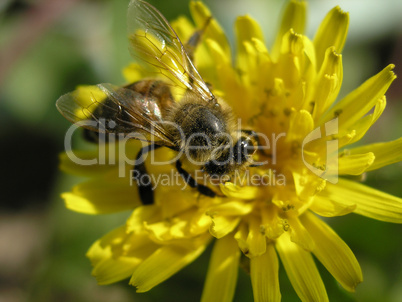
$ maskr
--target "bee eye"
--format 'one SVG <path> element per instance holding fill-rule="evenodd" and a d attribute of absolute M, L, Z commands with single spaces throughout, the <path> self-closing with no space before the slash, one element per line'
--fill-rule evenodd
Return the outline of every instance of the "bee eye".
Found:
<path fill-rule="evenodd" d="M 235 162 L 239 163 L 243 163 L 247 161 L 249 157 L 250 156 L 254 154 L 256 150 L 256 146 L 250 138 L 242 136 L 237 142 L 234 148 L 234 158 Z"/>

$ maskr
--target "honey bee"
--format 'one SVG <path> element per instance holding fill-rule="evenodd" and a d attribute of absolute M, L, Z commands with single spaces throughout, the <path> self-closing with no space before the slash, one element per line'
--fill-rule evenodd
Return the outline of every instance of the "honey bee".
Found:
<path fill-rule="evenodd" d="M 162 146 L 184 154 L 175 164 L 177 170 L 190 187 L 195 188 L 203 195 L 213 197 L 218 193 L 206 185 L 198 183 L 182 166 L 184 159 L 195 163 L 205 174 L 217 176 L 229 175 L 252 164 L 252 157 L 258 146 L 254 131 L 237 130 L 232 111 L 223 101 L 214 96 L 209 87 L 204 81 L 192 62 L 193 50 L 197 45 L 203 32 L 210 21 L 190 38 L 188 44 L 184 46 L 175 32 L 164 16 L 154 7 L 148 3 L 140 0 L 131 0 L 128 10 L 128 24 L 131 55 L 136 58 L 140 58 L 148 67 L 165 76 L 166 80 L 146 79 L 121 87 L 117 87 L 109 84 L 98 84 L 98 89 L 106 96 L 99 101 L 93 96 L 90 104 L 86 104 L 79 99 L 77 90 L 61 96 L 55 104 L 63 116 L 73 123 L 82 122 L 86 120 L 97 121 L 96 125 L 84 125 L 83 127 L 90 131 L 120 134 L 134 133 L 141 134 L 141 138 L 133 134 L 134 139 L 144 140 L 150 144 L 141 149 L 136 157 L 137 163 L 133 169 L 142 174 L 147 173 L 144 161 L 141 160 L 146 153 Z M 139 185 L 139 194 L 143 204 L 153 203 L 152 185 Z M 169 81 L 173 82 L 175 87 L 182 87 L 185 92 L 180 100 L 176 101 Z"/>

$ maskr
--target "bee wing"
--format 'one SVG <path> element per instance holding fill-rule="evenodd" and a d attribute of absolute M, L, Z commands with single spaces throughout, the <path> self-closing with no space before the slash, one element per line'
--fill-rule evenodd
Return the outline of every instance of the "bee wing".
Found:
<path fill-rule="evenodd" d="M 155 7 L 141 0 L 132 0 L 129 5 L 128 12 L 128 28 L 130 45 L 129 46 L 131 54 L 135 57 L 143 60 L 157 72 L 161 73 L 175 83 L 192 92 L 202 97 L 206 101 L 217 101 L 211 92 L 191 61 L 184 47 L 179 38 L 166 19 Z"/>
<path fill-rule="evenodd" d="M 56 107 L 65 118 L 71 122 L 81 127 L 97 132 L 120 134 L 129 134 L 131 138 L 142 140 L 169 147 L 174 149 L 175 145 L 171 136 L 165 129 L 161 114 L 161 110 L 155 102 L 147 100 L 144 96 L 137 92 L 130 89 L 118 87 L 110 84 L 97 84 L 99 85 L 82 87 L 74 91 L 61 96 L 56 103 Z"/>

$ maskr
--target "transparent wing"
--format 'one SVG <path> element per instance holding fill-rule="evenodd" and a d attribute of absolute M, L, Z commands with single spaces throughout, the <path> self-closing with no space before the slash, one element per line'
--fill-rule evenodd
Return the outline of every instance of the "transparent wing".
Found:
<path fill-rule="evenodd" d="M 175 83 L 192 92 L 200 96 L 204 100 L 208 102 L 216 102 L 215 98 L 194 66 L 179 38 L 163 15 L 153 6 L 141 0 L 132 0 L 129 5 L 128 12 L 128 28 L 130 45 L 129 46 L 131 54 L 135 57 L 144 61 L 157 72 L 161 73 Z"/>
<path fill-rule="evenodd" d="M 97 132 L 103 132 L 117 134 L 129 134 L 130 138 L 142 140 L 169 147 L 175 150 L 175 145 L 171 136 L 165 129 L 161 114 L 162 110 L 157 103 L 137 92 L 130 89 L 118 87 L 110 84 L 99 84 L 95 86 L 85 86 L 64 95 L 59 98 L 56 103 L 57 108 L 63 116 L 71 122 L 81 127 Z"/>

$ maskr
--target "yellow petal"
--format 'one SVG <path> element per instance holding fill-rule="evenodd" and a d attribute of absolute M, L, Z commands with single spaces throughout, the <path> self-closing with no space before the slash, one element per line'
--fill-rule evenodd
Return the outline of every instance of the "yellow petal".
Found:
<path fill-rule="evenodd" d="M 243 44 L 244 41 L 250 41 L 253 39 L 251 38 L 256 38 L 262 41 L 264 41 L 264 37 L 261 29 L 258 23 L 251 17 L 247 15 L 246 16 L 242 16 L 237 18 L 235 24 L 235 29 L 237 40 L 237 46 L 239 51 L 241 51 Z"/>
<path fill-rule="evenodd" d="M 287 6 L 284 12 L 279 30 L 277 34 L 276 39 L 273 45 L 272 54 L 273 58 L 276 59 L 278 58 L 280 52 L 282 41 L 283 36 L 292 28 L 297 34 L 303 34 L 304 32 L 306 20 L 306 1 L 299 1 L 291 0 Z"/>
<path fill-rule="evenodd" d="M 230 182 L 226 182 L 225 184 L 221 184 L 220 186 L 222 193 L 229 197 L 239 199 L 246 200 L 250 200 L 254 199 L 259 195 L 261 191 L 259 187 L 247 186 L 241 187 L 234 184 Z"/>
<path fill-rule="evenodd" d="M 208 223 L 204 222 L 200 213 L 194 209 L 190 209 L 176 216 L 165 219 L 160 219 L 153 223 L 149 223 L 144 220 L 144 229 L 148 232 L 150 237 L 152 240 L 161 244 L 165 244 L 169 241 L 173 241 L 175 242 L 179 239 L 192 238 L 203 233 L 208 232 L 208 228 L 211 224 L 211 220 L 209 218 Z M 196 220 L 201 220 L 198 225 Z M 203 216 L 206 216 L 204 211 Z"/>
<path fill-rule="evenodd" d="M 261 220 L 256 217 L 250 217 L 249 219 L 245 220 L 240 224 L 234 237 L 237 241 L 239 246 L 245 256 L 251 258 L 262 255 L 266 252 L 266 244 L 267 240 L 265 230 L 266 232 L 266 228 L 262 224 Z"/>
<path fill-rule="evenodd" d="M 234 237 L 237 241 L 239 247 L 245 256 L 246 255 L 249 253 L 249 246 L 247 242 L 248 230 L 248 224 L 246 221 L 242 221 L 239 225 L 236 232 Z"/>
<path fill-rule="evenodd" d="M 338 94 L 341 87 L 343 76 L 342 56 L 334 51 L 334 47 L 332 47 L 327 49 L 322 66 L 316 78 L 313 94 L 307 98 L 311 101 L 309 102 L 314 102 L 314 110 L 313 114 L 314 120 L 318 120 L 322 113 L 326 111 L 332 104 L 335 100 Z"/>
<path fill-rule="evenodd" d="M 296 193 L 301 200 L 306 201 L 320 192 L 324 189 L 326 185 L 326 181 L 318 176 L 308 172 L 302 175 L 295 171 L 294 170 L 292 174 L 294 180 Z"/>
<path fill-rule="evenodd" d="M 218 80 L 216 84 L 216 88 L 225 92 L 224 98 L 227 103 L 232 107 L 235 114 L 239 116 L 239 118 L 246 119 L 250 117 L 251 115 L 250 111 L 252 103 L 247 104 L 247 103 L 243 101 L 248 99 L 247 91 L 245 85 L 240 85 L 238 79 L 237 73 L 233 70 L 231 61 L 226 55 L 223 50 L 217 42 L 211 39 L 207 39 L 206 44 L 209 50 L 214 61 L 217 77 Z M 254 105 L 251 109 L 255 110 Z"/>
<path fill-rule="evenodd" d="M 185 237 L 182 230 L 185 225 L 183 225 L 183 221 L 174 221 L 168 220 L 170 221 L 162 221 L 152 224 L 144 223 L 144 227 L 146 231 L 150 233 L 149 237 L 156 242 L 161 244 L 166 242 L 171 241 L 179 237 Z"/>
<path fill-rule="evenodd" d="M 208 236 L 204 236 L 197 246 L 193 249 L 186 248 L 182 246 L 169 245 L 161 247 L 141 263 L 135 270 L 130 280 L 130 284 L 137 287 L 137 292 L 146 292 L 167 279 L 176 273 L 184 267 L 196 259 L 205 249 L 210 237 Z M 189 242 L 190 247 L 194 242 Z M 182 245 L 186 245 L 184 239 Z"/>
<path fill-rule="evenodd" d="M 112 255 L 104 259 L 95 265 L 91 275 L 96 277 L 97 281 L 100 285 L 111 284 L 130 277 L 138 265 L 158 248 L 156 244 L 150 240 L 148 234 L 144 233 L 128 234 L 126 233 L 119 237 L 115 237 L 113 242 L 109 243 L 109 245 Z"/>
<path fill-rule="evenodd" d="M 172 182 L 171 176 L 170 175 L 174 174 L 161 174 L 161 176 L 168 176 L 165 178 L 168 185 L 164 185 L 161 177 L 160 179 L 158 188 L 155 191 L 154 196 L 155 204 L 160 206 L 162 217 L 168 219 L 192 207 L 199 194 L 196 190 L 192 190 L 188 185 L 183 183 L 176 185 L 169 185 L 169 181 Z M 179 175 L 179 181 L 182 181 L 182 179 Z M 186 189 L 182 189 L 185 187 L 186 185 Z M 155 175 L 156 177 L 159 175 Z"/>
<path fill-rule="evenodd" d="M 122 243 L 126 237 L 126 231 L 125 226 L 121 226 L 111 231 L 93 243 L 86 255 L 90 260 L 92 265 L 95 266 L 104 260 L 112 256 L 112 246 L 116 246 Z"/>
<path fill-rule="evenodd" d="M 172 27 L 180 38 L 184 46 L 189 54 L 193 53 L 193 62 L 197 67 L 199 74 L 201 74 L 205 82 L 210 83 L 216 83 L 216 77 L 214 65 L 211 57 L 204 43 L 201 42 L 205 39 L 205 31 L 200 36 L 200 42 L 194 49 L 194 45 L 188 43 L 190 39 L 196 34 L 200 33 L 201 28 L 196 29 L 192 22 L 185 16 L 180 16 L 171 22 Z M 149 74 L 148 77 L 151 77 Z M 153 74 L 152 77 L 155 77 Z"/>
<path fill-rule="evenodd" d="M 235 24 L 235 29 L 237 41 L 237 49 L 236 66 L 241 70 L 242 74 L 244 74 L 251 77 L 255 77 L 258 73 L 256 75 L 257 67 L 257 53 L 254 48 L 252 44 L 253 39 L 257 40 L 262 41 L 264 40 L 262 31 L 257 22 L 249 16 L 243 16 L 237 18 Z"/>
<path fill-rule="evenodd" d="M 114 144 L 99 144 L 95 150 L 71 150 L 60 154 L 59 157 L 60 162 L 59 166 L 62 171 L 76 175 L 88 177 L 92 177 L 102 175 L 112 170 L 117 170 L 120 166 L 120 169 L 125 169 L 124 165 L 127 164 L 124 160 L 133 160 L 142 146 L 141 142 L 134 140 L 128 140 Z M 126 157 L 120 155 L 123 153 Z"/>
<path fill-rule="evenodd" d="M 396 163 L 402 160 L 402 138 L 389 142 L 377 143 L 355 148 L 349 150 L 345 150 L 345 154 L 355 155 L 364 153 L 368 152 L 372 152 L 375 157 L 374 163 L 366 170 L 368 171 L 375 170 L 380 168 L 391 164 Z"/>
<path fill-rule="evenodd" d="M 288 222 L 290 226 L 290 240 L 295 243 L 296 243 L 306 250 L 311 251 L 315 248 L 315 244 L 309 233 L 300 222 L 299 218 L 295 216 L 288 215 Z"/>
<path fill-rule="evenodd" d="M 327 197 L 340 204 L 345 206 L 356 205 L 355 213 L 379 220 L 384 221 L 398 223 L 402 223 L 402 199 L 380 191 L 355 182 L 343 179 L 339 179 L 338 185 L 329 184 L 328 182 L 326 189 L 323 193 L 327 194 Z"/>
<path fill-rule="evenodd" d="M 280 301 L 281 299 L 278 274 L 279 266 L 278 259 L 273 245 L 268 245 L 266 251 L 263 255 L 251 258 L 250 261 L 250 275 L 253 289 L 254 301 L 258 302 L 273 301 Z"/>
<path fill-rule="evenodd" d="M 75 150 L 59 154 L 59 168 L 63 171 L 75 175 L 90 177 L 101 175 L 111 170 L 112 169 L 116 169 L 116 166 L 112 165 L 99 165 L 99 155 L 97 150 Z M 89 164 L 87 165 L 82 165 L 83 161 Z"/>
<path fill-rule="evenodd" d="M 149 77 L 154 75 L 142 65 L 137 63 L 131 63 L 123 69 L 122 73 L 124 78 L 127 83 L 133 83 L 140 80 L 144 79 L 144 77 Z"/>
<path fill-rule="evenodd" d="M 324 115 L 321 121 L 328 121 L 338 116 L 339 121 L 338 121 L 340 128 L 347 129 L 372 109 L 372 108 L 385 93 L 390 85 L 395 80 L 396 76 L 393 71 L 394 65 L 391 64 L 376 75 L 366 81 L 357 89 L 353 91 L 340 101 L 330 110 Z"/>
<path fill-rule="evenodd" d="M 338 139 L 338 148 L 341 148 L 349 144 L 353 141 L 356 136 L 356 130 L 353 130 L 349 131 L 339 134 Z"/>
<path fill-rule="evenodd" d="M 310 209 L 316 213 L 321 216 L 328 217 L 342 216 L 351 213 L 356 209 L 356 205 L 355 204 L 347 205 L 343 205 L 333 201 L 326 197 L 321 196 L 317 194 L 314 198 L 314 202 L 310 205 Z"/>
<path fill-rule="evenodd" d="M 349 14 L 342 11 L 338 5 L 330 11 L 326 16 L 322 22 L 314 38 L 314 42 L 316 50 L 317 62 L 317 66 L 319 69 L 324 59 L 325 53 L 328 48 L 334 46 L 334 50 L 340 54 L 342 50 L 346 40 L 349 23 Z"/>
<path fill-rule="evenodd" d="M 127 232 L 137 232 L 142 230 L 144 226 L 144 222 L 151 223 L 152 223 L 161 219 L 161 217 L 160 208 L 155 205 L 144 205 L 146 206 L 141 206 L 136 208 L 132 213 L 130 217 L 127 220 L 126 224 L 127 228 Z"/>
<path fill-rule="evenodd" d="M 310 253 L 301 248 L 298 244 L 291 242 L 289 236 L 285 233 L 279 237 L 276 242 L 276 247 L 286 271 L 287 275 L 300 299 L 307 302 L 314 301 L 329 301 L 325 288 L 314 261 Z"/>
<path fill-rule="evenodd" d="M 230 65 L 231 63 L 229 59 L 222 48 L 215 40 L 211 39 L 207 39 L 206 42 L 206 43 L 217 66 L 222 66 L 231 67 Z"/>
<path fill-rule="evenodd" d="M 295 141 L 302 142 L 307 135 L 312 131 L 314 126 L 314 122 L 310 113 L 305 110 L 300 110 L 302 111 L 296 112 L 294 114 L 291 118 L 288 132 L 285 140 L 290 142 Z"/>
<path fill-rule="evenodd" d="M 232 216 L 236 216 L 240 215 L 241 216 L 245 215 L 249 213 L 253 210 L 253 205 L 254 204 L 237 201 L 231 201 L 211 207 L 207 212 L 207 215 L 213 216 L 217 215 Z"/>
<path fill-rule="evenodd" d="M 118 258 L 110 258 L 103 261 L 98 265 L 96 266 L 92 272 L 92 274 L 96 279 L 99 285 L 105 285 L 114 283 L 125 279 L 130 277 L 137 266 L 141 263 L 142 259 L 130 257 L 120 257 Z"/>
<path fill-rule="evenodd" d="M 156 250 L 157 245 L 151 241 L 146 233 L 127 234 L 124 226 L 112 231 L 93 244 L 87 254 L 88 257 L 94 267 L 92 274 L 101 285 L 113 283 L 121 280 L 130 277 L 134 271 L 135 267 L 139 265 L 142 261 Z"/>
<path fill-rule="evenodd" d="M 141 204 L 141 203 L 136 186 L 130 186 L 128 178 L 108 177 L 104 177 L 82 183 L 73 187 L 72 192 L 64 193 L 60 196 L 64 199 L 67 208 L 77 212 L 89 214 L 100 214 L 118 212 L 133 209 Z"/>
<path fill-rule="evenodd" d="M 252 257 L 259 256 L 265 253 L 266 251 L 266 239 L 265 235 L 261 230 L 261 221 L 256 217 L 252 217 L 249 221 L 249 230 L 247 236 L 246 242 L 248 247 L 248 253 L 244 253 L 249 257 Z"/>
<path fill-rule="evenodd" d="M 339 168 L 338 173 L 341 175 L 349 174 L 350 175 L 359 175 L 366 171 L 373 163 L 375 159 L 374 153 L 370 152 L 369 152 L 364 154 L 348 155 L 343 156 L 338 159 Z"/>
<path fill-rule="evenodd" d="M 210 261 L 207 275 L 201 299 L 202 302 L 228 302 L 232 301 L 234 294 L 237 280 L 238 270 L 238 266 L 240 255 L 240 251 L 236 242 L 232 236 L 227 236 L 220 239 L 215 242 Z"/>
<path fill-rule="evenodd" d="M 308 65 L 306 61 L 306 67 L 311 68 L 311 71 L 310 69 L 311 75 L 307 72 L 305 72 L 305 76 L 306 82 L 313 82 L 313 80 L 316 75 L 316 59 L 315 48 L 313 43 L 308 37 L 304 36 L 303 37 L 304 52 L 307 58 L 307 59 L 310 63 Z"/>
<path fill-rule="evenodd" d="M 278 60 L 277 68 L 277 72 L 276 76 L 283 79 L 286 89 L 291 91 L 296 89 L 296 88 L 300 83 L 301 74 L 303 73 L 303 64 L 305 56 L 304 53 L 304 42 L 305 40 L 302 35 L 295 33 L 292 29 L 283 36 L 281 48 L 280 53 Z M 300 103 L 303 103 L 303 100 L 299 100 Z"/>
<path fill-rule="evenodd" d="M 265 205 L 261 209 L 262 230 L 268 238 L 273 240 L 274 239 L 278 238 L 284 231 L 284 225 L 283 221 L 278 214 L 278 208 L 273 204 L 268 204 L 270 205 Z"/>
<path fill-rule="evenodd" d="M 96 108 L 99 103 L 108 96 L 102 91 L 100 87 L 93 85 L 82 85 L 77 87 L 77 88 L 71 95 L 74 99 L 75 104 L 72 110 L 75 112 L 70 112 L 69 116 L 70 120 L 77 121 L 84 121 L 90 119 L 92 111 Z M 63 103 L 61 100 L 61 107 Z"/>
<path fill-rule="evenodd" d="M 297 33 L 292 29 L 291 28 L 284 36 L 282 41 L 281 50 L 281 54 L 284 54 L 289 55 L 287 54 L 300 55 L 304 50 L 304 39 L 302 35 Z"/>
<path fill-rule="evenodd" d="M 189 232 L 195 236 L 205 232 L 209 229 L 211 223 L 211 219 L 206 214 L 205 216 L 205 211 L 202 209 L 197 209 L 199 210 L 195 213 L 194 213 L 192 218 L 190 221 L 188 228 L 189 228 Z"/>
<path fill-rule="evenodd" d="M 190 12 L 194 21 L 200 29 L 204 27 L 208 19 L 212 17 L 206 29 L 204 34 L 206 39 L 210 39 L 216 41 L 225 54 L 225 55 L 230 62 L 231 58 L 231 52 L 229 43 L 225 34 L 221 27 L 215 18 L 213 18 L 208 8 L 200 1 L 190 1 Z"/>
<path fill-rule="evenodd" d="M 325 223 L 314 215 L 308 212 L 306 212 L 300 219 L 317 244 L 313 251 L 315 255 L 327 269 L 346 290 L 354 292 L 356 286 L 363 281 L 362 272 L 358 262 L 353 253 L 344 241 Z"/>
<path fill-rule="evenodd" d="M 185 16 L 180 16 L 174 20 L 170 22 L 170 24 L 178 36 L 181 40 L 183 44 L 187 42 L 190 38 L 196 31 L 197 30 L 189 19 Z"/>
<path fill-rule="evenodd" d="M 237 226 L 241 219 L 240 217 L 232 216 L 211 216 L 212 222 L 210 227 L 210 231 L 211 235 L 219 239 L 225 236 L 234 230 L 235 227 Z"/>
<path fill-rule="evenodd" d="M 339 148 L 347 144 L 351 144 L 361 139 L 382 114 L 386 106 L 386 97 L 384 96 L 377 100 L 375 105 L 374 112 L 365 116 L 350 126 L 347 132 L 353 132 L 356 134 L 348 141 L 343 141 L 345 142 L 340 141 Z"/>

